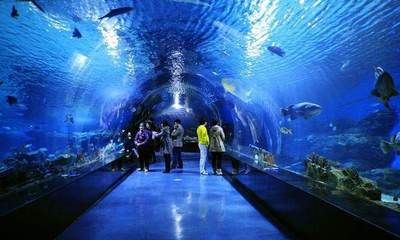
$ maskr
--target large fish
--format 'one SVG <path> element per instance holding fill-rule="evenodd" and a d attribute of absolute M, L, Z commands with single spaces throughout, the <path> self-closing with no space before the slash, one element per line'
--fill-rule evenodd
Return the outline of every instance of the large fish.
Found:
<path fill-rule="evenodd" d="M 386 108 L 390 109 L 389 102 L 389 101 L 391 97 L 399 95 L 399 94 L 395 87 L 393 79 L 389 73 L 385 71 L 380 67 L 375 67 L 375 77 L 376 79 L 374 88 L 371 92 L 371 95 L 375 96 L 381 99 L 381 100 Z"/>
<path fill-rule="evenodd" d="M 400 150 L 400 132 L 399 132 L 395 135 L 397 136 L 392 136 L 389 141 L 382 140 L 380 144 L 380 147 L 383 153 L 386 154 L 393 151 L 399 154 Z"/>
<path fill-rule="evenodd" d="M 123 7 L 119 8 L 110 10 L 110 12 L 103 16 L 98 19 L 100 20 L 104 18 L 109 18 L 119 15 L 129 12 L 134 9 L 131 7 Z"/>
<path fill-rule="evenodd" d="M 320 114 L 323 108 L 319 105 L 314 103 L 305 102 L 301 102 L 293 105 L 291 105 L 286 108 L 281 108 L 281 112 L 284 117 L 288 117 L 292 120 L 293 120 L 299 117 L 304 117 L 302 118 L 307 119 L 309 118 Z"/>

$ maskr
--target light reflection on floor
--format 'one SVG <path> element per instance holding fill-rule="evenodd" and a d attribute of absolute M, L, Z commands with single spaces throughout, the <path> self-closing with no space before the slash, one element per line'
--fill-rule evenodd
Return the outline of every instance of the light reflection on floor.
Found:
<path fill-rule="evenodd" d="M 162 174 L 163 163 L 152 164 L 150 173 L 135 172 L 131 175 L 113 191 L 93 208 L 85 214 L 66 230 L 59 238 L 64 239 L 242 239 L 287 239 L 277 228 L 254 209 L 222 176 L 200 176 L 198 172 L 198 161 L 185 161 L 183 171 L 176 170 L 169 174 Z"/>

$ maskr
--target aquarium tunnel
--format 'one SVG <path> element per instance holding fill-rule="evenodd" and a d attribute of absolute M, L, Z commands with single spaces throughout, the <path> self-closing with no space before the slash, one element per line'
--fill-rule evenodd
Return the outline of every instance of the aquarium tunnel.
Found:
<path fill-rule="evenodd" d="M 0 233 L 4 239 L 33 236 L 43 239 L 313 239 L 353 239 L 357 237 L 388 239 L 400 238 L 400 2 L 396 0 L 154 0 L 56 0 L 0 0 Z M 173 129 L 175 119 L 180 119 L 183 127 L 183 167 L 164 174 L 163 142 L 155 137 L 149 172 L 141 172 L 134 139 L 141 123 L 149 122 L 152 133 L 161 131 L 160 123 L 167 121 Z M 213 122 L 218 122 L 225 134 L 221 176 L 213 174 L 211 146 L 206 164 L 209 176 L 200 175 L 197 128 L 204 120 L 210 135 Z"/>

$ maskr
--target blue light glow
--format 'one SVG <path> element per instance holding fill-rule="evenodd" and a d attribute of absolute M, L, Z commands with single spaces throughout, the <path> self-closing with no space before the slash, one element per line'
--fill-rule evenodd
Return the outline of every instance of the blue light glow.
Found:
<path fill-rule="evenodd" d="M 111 152 L 115 146 L 109 140 L 122 139 L 119 135 L 122 131 L 136 132 L 138 123 L 152 117 L 157 123 L 182 117 L 189 139 L 195 137 L 198 119 L 221 120 L 227 133 L 227 144 L 233 149 L 254 156 L 247 147 L 251 144 L 269 151 L 276 156 L 277 165 L 305 174 L 300 167 L 310 153 L 316 152 L 345 167 L 354 167 L 362 174 L 382 183 L 387 177 L 376 173 L 400 170 L 400 157 L 394 154 L 396 148 L 385 154 L 380 144 L 382 140 L 388 141 L 400 131 L 399 96 L 391 96 L 386 106 L 381 102 L 388 96 L 374 92 L 376 77 L 372 66 L 379 66 L 392 77 L 395 89 L 400 90 L 400 5 L 395 1 L 378 1 L 260 0 L 233 1 L 189 0 L 103 1 L 60 0 L 56 1 L 39 1 L 46 13 L 41 11 L 29 1 L 0 1 L 0 16 L 2 31 L 0 38 L 0 153 L 1 160 L 13 156 L 27 145 L 45 147 L 55 156 L 65 154 L 76 155 L 82 150 L 92 158 L 98 153 Z M 133 7 L 132 11 L 101 19 L 108 11 L 120 7 Z M 316 112 L 300 103 L 311 103 L 322 107 Z M 19 16 L 11 15 L 13 5 L 18 10 Z M 74 37 L 74 29 L 80 30 L 81 38 Z"/>

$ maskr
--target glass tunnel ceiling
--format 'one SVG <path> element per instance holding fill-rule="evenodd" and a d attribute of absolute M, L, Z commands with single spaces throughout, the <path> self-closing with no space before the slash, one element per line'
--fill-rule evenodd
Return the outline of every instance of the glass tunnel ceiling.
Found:
<path fill-rule="evenodd" d="M 328 124 L 334 119 L 343 116 L 360 119 L 381 106 L 370 106 L 379 102 L 369 94 L 374 82 L 374 66 L 381 66 L 390 72 L 395 79 L 399 77 L 399 29 L 400 5 L 395 1 L 359 1 L 263 0 L 253 1 L 148 0 L 144 1 L 37 1 L 45 13 L 29 2 L 1 1 L 2 35 L 0 39 L 0 60 L 2 64 L 0 93 L 3 100 L 7 95 L 17 96 L 18 105 L 12 107 L 3 101 L 0 121 L 4 131 L 11 131 L 15 142 L 25 141 L 24 130 L 38 126 L 50 131 L 62 131 L 65 124 L 65 116 L 71 113 L 74 117 L 76 131 L 86 131 L 105 128 L 115 130 L 125 128 L 145 99 L 160 98 L 152 103 L 152 114 L 159 114 L 167 109 L 176 110 L 183 109 L 187 112 L 196 108 L 193 114 L 200 118 L 211 110 L 213 117 L 223 117 L 228 113 L 234 116 L 226 118 L 236 123 L 235 131 L 251 132 L 249 138 L 234 140 L 243 145 L 259 141 L 254 135 L 254 122 L 265 124 L 268 146 L 275 152 L 280 152 L 281 135 L 278 129 L 283 120 L 279 109 L 295 103 L 307 101 L 319 104 L 323 109 L 318 120 Z M 132 11 L 108 19 L 98 20 L 101 16 L 118 7 L 133 7 Z M 283 58 L 268 50 L 272 46 L 277 46 L 285 52 Z M 299 122 L 303 125 L 298 131 L 312 127 L 314 120 Z M 16 18 L 8 17 L 14 4 L 20 15 Z M 83 37 L 79 38 L 71 36 L 76 27 Z"/>

